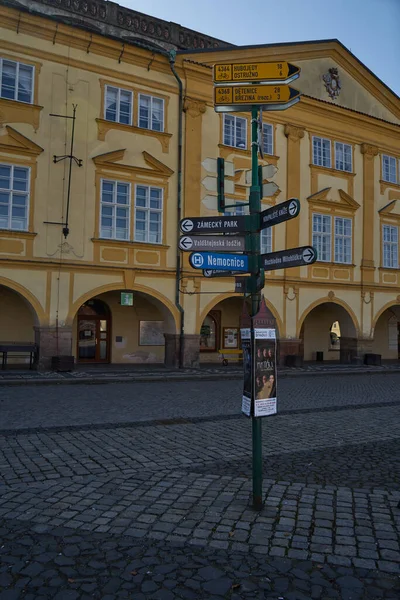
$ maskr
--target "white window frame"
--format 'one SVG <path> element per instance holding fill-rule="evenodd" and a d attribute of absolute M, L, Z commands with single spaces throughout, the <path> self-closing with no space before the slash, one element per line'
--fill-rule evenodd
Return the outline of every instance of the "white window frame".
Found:
<path fill-rule="evenodd" d="M 247 149 L 247 119 L 243 117 L 238 117 L 234 115 L 230 114 L 224 114 L 223 123 L 223 144 L 229 146 L 240 149 L 245 150 Z M 244 143 L 244 147 L 238 146 L 237 144 L 236 125 L 238 120 L 244 121 L 245 125 Z M 225 132 L 226 123 L 228 119 L 233 119 L 233 143 L 226 143 Z"/>
<path fill-rule="evenodd" d="M 314 165 L 329 168 L 331 168 L 332 164 L 332 155 L 331 140 L 317 136 L 312 136 L 312 161 Z M 324 152 L 329 146 L 329 160 L 325 160 Z M 316 152 L 316 145 L 320 146 L 318 154 Z"/>
<path fill-rule="evenodd" d="M 329 215 L 318 213 L 312 213 L 312 245 L 316 247 L 318 256 L 317 259 L 320 262 L 331 262 L 332 254 L 332 219 L 331 215 Z M 321 217 L 321 228 L 323 228 L 324 220 L 329 221 L 329 231 L 315 231 L 315 217 Z M 329 249 L 329 256 L 323 258 L 322 247 L 324 238 L 329 240 L 329 244 L 326 245 Z"/>
<path fill-rule="evenodd" d="M 336 170 L 340 170 L 346 172 L 352 172 L 353 169 L 352 164 L 352 145 L 341 142 L 336 141 L 334 142 L 335 158 L 335 166 Z M 341 154 L 340 158 L 337 156 Z"/>
<path fill-rule="evenodd" d="M 133 102 L 134 104 L 133 91 L 111 85 L 105 85 L 104 98 L 104 119 L 110 122 L 119 123 L 123 125 L 132 125 L 133 119 L 133 108 L 134 110 Z M 129 123 L 125 123 L 121 122 L 120 117 L 121 91 L 122 92 L 129 94 L 131 99 L 131 103 L 129 118 Z M 112 89 L 117 91 L 116 110 L 116 119 L 114 120 L 107 118 L 107 96 L 108 90 Z"/>
<path fill-rule="evenodd" d="M 333 233 L 334 239 L 334 262 L 341 264 L 352 264 L 352 247 L 353 239 L 352 241 L 353 232 L 352 219 L 347 217 L 338 217 L 334 216 L 334 229 Z M 340 234 L 336 232 L 336 224 L 342 221 L 343 230 L 344 232 L 345 223 L 350 224 L 350 236 L 343 233 Z M 346 240 L 350 240 L 350 256 L 346 257 L 344 248 Z M 339 242 L 342 241 L 342 250 L 339 249 Z M 340 251 L 342 253 L 339 257 Z"/>
<path fill-rule="evenodd" d="M 31 168 L 24 165 L 20 165 L 5 163 L 1 163 L 0 166 L 3 167 L 11 168 L 10 181 L 12 186 L 14 179 L 14 169 L 17 168 L 25 169 L 27 172 L 27 191 L 23 192 L 19 190 L 15 190 L 12 188 L 6 190 L 3 188 L 0 189 L 0 193 L 9 193 L 10 197 L 8 203 L 9 208 L 8 223 L 8 227 L 4 228 L 7 230 L 14 231 L 29 231 L 30 201 L 31 177 Z M 12 201 L 12 197 L 15 193 L 15 195 L 27 196 L 26 205 L 26 227 L 22 229 L 12 227 L 12 208 L 13 204 Z"/>
<path fill-rule="evenodd" d="M 158 186 L 142 184 L 136 184 L 135 187 L 134 216 L 134 240 L 139 243 L 156 244 L 161 245 L 163 242 L 163 231 L 164 209 L 164 189 Z M 160 225 L 160 242 L 149 241 L 149 226 L 150 220 L 149 216 L 151 212 L 155 212 L 161 214 Z M 136 236 L 136 228 L 137 210 L 143 211 L 147 213 L 146 221 L 145 240 L 138 240 Z M 161 191 L 161 208 L 159 209 L 150 208 L 149 201 L 150 203 L 150 197 L 151 189 L 156 189 Z M 137 206 L 137 187 L 144 188 L 148 189 L 147 200 L 147 206 Z"/>
<path fill-rule="evenodd" d="M 398 253 L 398 226 L 395 226 L 387 224 L 382 224 L 382 265 L 384 268 L 397 269 L 399 268 Z M 386 257 L 385 249 L 387 248 L 389 252 L 389 261 L 385 261 Z M 389 240 L 385 240 L 385 230 L 389 231 Z M 392 241 L 392 235 L 395 231 L 395 241 Z"/>
<path fill-rule="evenodd" d="M 138 100 L 138 127 L 158 132 L 165 132 L 165 99 L 147 94 L 141 94 L 140 92 Z M 149 123 L 147 127 L 140 126 L 140 115 L 141 99 L 143 98 L 150 98 L 149 119 Z M 162 112 L 161 129 L 159 130 L 153 127 L 153 100 L 162 101 Z"/>
<path fill-rule="evenodd" d="M 260 250 L 261 254 L 264 254 L 271 253 L 273 249 L 273 227 L 268 227 L 260 231 Z"/>
<path fill-rule="evenodd" d="M 263 153 L 269 155 L 274 155 L 274 128 L 272 124 L 268 123 L 263 123 L 262 125 Z"/>
<path fill-rule="evenodd" d="M 0 98 L 7 100 L 12 100 L 26 104 L 33 104 L 34 98 L 35 76 L 35 66 L 31 65 L 18 61 L 11 60 L 4 58 L 0 58 Z M 2 95 L 2 88 L 3 66 L 4 62 L 12 63 L 16 65 L 16 70 L 15 89 L 14 98 L 8 98 Z M 22 100 L 18 100 L 19 74 L 20 65 L 31 69 L 32 77 L 32 84 L 30 92 L 30 98 L 29 102 Z"/>
<path fill-rule="evenodd" d="M 396 158 L 392 156 L 382 154 L 382 180 L 386 182 L 391 183 L 398 184 L 398 162 Z"/>
<path fill-rule="evenodd" d="M 102 178 L 100 182 L 101 183 L 100 192 L 100 222 L 99 224 L 100 238 L 121 241 L 129 241 L 131 237 L 131 183 L 126 181 L 106 178 Z M 116 233 L 117 209 L 119 207 L 127 209 L 127 237 L 125 238 L 117 237 Z M 103 204 L 112 207 L 112 236 L 110 237 L 104 236 L 102 230 L 102 208 Z M 127 185 L 128 187 L 128 204 L 118 204 L 117 199 L 117 192 L 118 184 Z M 103 182 L 114 184 L 113 195 L 113 203 L 103 202 Z"/>
<path fill-rule="evenodd" d="M 234 206 L 229 207 L 224 210 L 224 216 L 239 216 L 249 214 L 249 208 L 247 204 L 243 202 L 237 201 Z M 230 202 L 230 198 L 225 198 L 226 203 Z"/>

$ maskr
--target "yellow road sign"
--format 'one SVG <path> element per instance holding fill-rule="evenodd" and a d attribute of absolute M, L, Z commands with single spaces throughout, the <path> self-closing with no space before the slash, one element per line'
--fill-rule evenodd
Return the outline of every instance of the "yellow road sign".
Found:
<path fill-rule="evenodd" d="M 288 79 L 293 80 L 299 76 L 300 70 L 298 67 L 285 61 L 275 62 L 219 64 L 214 64 L 214 81 L 219 83 L 222 82 L 234 82 L 238 83 L 247 81 L 249 82 L 274 80 L 283 82 Z"/>
<path fill-rule="evenodd" d="M 254 85 L 250 86 L 215 86 L 215 106 L 230 105 L 254 105 L 277 104 L 284 104 L 301 95 L 299 91 L 286 85 Z"/>

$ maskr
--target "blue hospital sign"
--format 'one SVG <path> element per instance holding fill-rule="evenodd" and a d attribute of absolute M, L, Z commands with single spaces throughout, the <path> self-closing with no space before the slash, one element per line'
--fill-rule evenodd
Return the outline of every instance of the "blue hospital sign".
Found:
<path fill-rule="evenodd" d="M 190 253 L 189 260 L 192 267 L 196 269 L 216 269 L 226 271 L 235 271 L 248 272 L 248 256 L 244 254 L 235 254 L 200 252 Z"/>

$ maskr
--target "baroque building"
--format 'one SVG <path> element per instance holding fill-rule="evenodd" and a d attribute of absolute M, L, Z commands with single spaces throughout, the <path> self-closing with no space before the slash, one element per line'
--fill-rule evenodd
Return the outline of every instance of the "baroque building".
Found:
<path fill-rule="evenodd" d="M 278 170 L 274 180 L 279 187 L 273 196 L 262 199 L 264 209 L 294 196 L 301 201 L 300 216 L 261 233 L 262 252 L 312 244 L 318 249 L 318 260 L 314 265 L 267 272 L 264 296 L 278 327 L 280 355 L 348 362 L 371 351 L 391 360 L 399 358 L 400 289 L 399 272 L 400 175 L 400 99 L 337 40 L 239 47 L 101 0 L 3 0 L 0 7 L 0 342 L 37 342 L 41 368 L 48 368 L 52 356 L 73 355 L 77 362 L 152 363 L 187 366 L 220 360 L 220 351 L 240 349 L 239 322 L 243 300 L 230 277 L 207 279 L 188 265 L 188 254 L 178 250 L 179 219 L 189 216 L 217 216 L 216 197 L 204 186 L 209 158 L 223 157 L 234 164 L 231 214 L 244 214 L 248 195 L 245 172 L 250 168 L 250 117 L 248 113 L 215 114 L 213 103 L 212 65 L 217 62 L 290 61 L 301 68 L 301 77 L 294 85 L 302 92 L 301 102 L 286 111 L 263 113 L 263 164 L 275 164 Z"/>

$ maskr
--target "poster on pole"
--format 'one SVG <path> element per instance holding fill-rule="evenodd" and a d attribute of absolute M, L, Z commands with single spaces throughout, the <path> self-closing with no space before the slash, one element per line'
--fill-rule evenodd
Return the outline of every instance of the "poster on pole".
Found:
<path fill-rule="evenodd" d="M 240 331 L 241 337 L 241 343 L 243 355 L 243 366 L 244 378 L 242 400 L 242 413 L 249 417 L 252 416 L 253 408 L 253 382 L 252 349 L 251 318 L 248 312 L 246 301 L 244 301 L 240 322 L 241 327 Z"/>
<path fill-rule="evenodd" d="M 249 417 L 251 416 L 252 410 L 252 356 L 251 333 L 251 328 L 241 328 L 241 334 L 243 357 L 244 378 L 242 400 L 242 413 Z"/>
<path fill-rule="evenodd" d="M 253 406 L 253 416 L 258 417 L 270 416 L 277 413 L 277 332 L 276 321 L 271 312 L 266 305 L 264 297 L 261 300 L 259 311 L 252 319 L 253 337 L 253 374 L 254 388 L 253 395 L 254 399 Z"/>
<path fill-rule="evenodd" d="M 277 413 L 277 384 L 276 361 L 276 334 L 275 329 L 269 328 L 254 328 L 254 348 L 253 352 L 255 357 L 254 364 L 254 392 L 255 396 L 254 407 L 254 417 L 260 417 L 269 416 Z"/>

